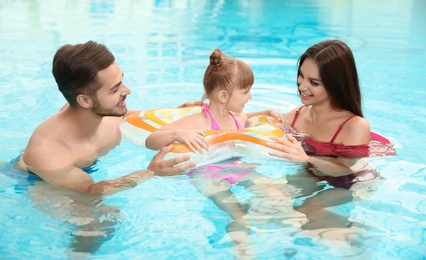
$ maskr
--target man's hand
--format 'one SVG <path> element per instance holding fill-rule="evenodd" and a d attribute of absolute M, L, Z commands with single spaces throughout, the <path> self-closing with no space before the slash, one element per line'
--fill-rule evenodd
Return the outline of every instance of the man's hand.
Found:
<path fill-rule="evenodd" d="M 186 162 L 191 159 L 189 155 L 185 155 L 173 158 L 167 160 L 163 160 L 164 156 L 171 151 L 172 147 L 168 146 L 161 149 L 153 158 L 151 162 L 148 167 L 148 169 L 155 172 L 155 175 L 162 176 L 171 176 L 181 174 L 186 170 L 195 166 L 196 164 L 194 161 Z"/>

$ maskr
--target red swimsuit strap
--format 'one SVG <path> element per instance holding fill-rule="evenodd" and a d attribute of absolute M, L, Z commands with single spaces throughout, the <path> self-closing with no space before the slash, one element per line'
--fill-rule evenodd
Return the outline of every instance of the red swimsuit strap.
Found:
<path fill-rule="evenodd" d="M 298 116 L 300 111 L 304 106 L 299 107 L 297 110 L 296 110 L 294 118 L 291 124 L 291 127 L 294 127 L 294 125 Z"/>
<path fill-rule="evenodd" d="M 344 121 L 339 127 L 330 141 L 330 143 L 334 143 L 334 141 L 342 129 L 346 123 L 346 122 L 355 117 L 357 117 L 357 115 L 353 115 L 351 116 Z"/>
<path fill-rule="evenodd" d="M 330 143 L 333 143 L 338 135 L 340 133 L 344 126 L 347 122 L 348 121 L 354 117 L 358 116 L 357 115 L 353 115 L 349 117 L 339 126 L 339 127 L 330 141 Z M 301 110 L 304 106 L 301 106 L 296 110 L 294 118 L 291 124 L 291 127 L 294 127 L 294 125 L 298 117 Z"/>

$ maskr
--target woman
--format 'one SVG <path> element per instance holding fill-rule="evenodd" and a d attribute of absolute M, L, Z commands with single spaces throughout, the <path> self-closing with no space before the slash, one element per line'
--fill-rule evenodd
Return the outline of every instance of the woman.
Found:
<path fill-rule="evenodd" d="M 368 121 L 364 119 L 361 107 L 361 95 L 355 61 L 350 48 L 340 40 L 326 40 L 311 47 L 299 58 L 299 64 L 297 82 L 299 93 L 304 106 L 294 109 L 284 116 L 297 133 L 310 135 L 299 144 L 294 136 L 288 135 L 288 140 L 282 139 L 275 139 L 279 144 L 271 143 L 271 147 L 279 149 L 283 152 L 277 152 L 273 155 L 295 162 L 311 163 L 319 170 L 330 176 L 342 176 L 359 170 L 357 160 L 338 156 L 332 152 L 334 144 L 349 146 L 367 145 L 370 140 L 370 127 Z M 307 155 L 315 155 L 333 155 L 333 160 Z M 306 153 L 302 145 L 308 148 Z"/>
<path fill-rule="evenodd" d="M 369 156 L 370 128 L 369 123 L 363 116 L 361 105 L 361 95 L 356 66 L 352 52 L 346 44 L 338 40 L 327 40 L 311 46 L 300 58 L 298 64 L 297 84 L 303 106 L 294 109 L 284 116 L 290 124 L 292 133 L 288 134 L 285 139 L 273 138 L 269 146 L 278 150 L 271 154 L 294 162 L 306 164 L 306 170 L 292 176 L 288 176 L 289 183 L 298 187 L 304 195 L 310 195 L 320 189 L 317 182 L 326 180 L 326 184 L 330 184 L 335 188 L 324 190 L 305 200 L 296 209 L 306 214 L 310 221 L 303 228 L 312 229 L 331 227 L 344 227 L 349 225 L 347 216 L 343 216 L 328 212 L 323 208 L 339 205 L 353 200 L 353 189 L 362 182 L 363 188 L 367 183 L 372 184 L 371 180 L 376 180 L 381 178 L 378 172 L 368 168 L 366 163 L 360 158 Z"/>

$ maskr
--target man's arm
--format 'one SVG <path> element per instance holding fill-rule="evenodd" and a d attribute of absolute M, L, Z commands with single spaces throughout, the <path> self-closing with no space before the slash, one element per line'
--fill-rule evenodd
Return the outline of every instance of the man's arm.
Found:
<path fill-rule="evenodd" d="M 100 182 L 94 183 L 92 177 L 81 169 L 73 166 L 71 166 L 64 169 L 52 170 L 40 170 L 29 167 L 27 169 L 36 174 L 44 180 L 58 187 L 73 190 L 80 193 L 87 194 L 110 194 L 133 187 L 154 175 L 154 172 L 148 170 L 138 171 L 128 175 L 115 179 L 102 181 Z"/>
<path fill-rule="evenodd" d="M 149 170 L 145 170 L 137 171 L 125 176 L 115 179 L 102 181 L 95 183 L 92 177 L 81 169 L 74 166 L 74 162 L 71 159 L 72 157 L 65 147 L 58 146 L 47 151 L 42 145 L 32 149 L 27 149 L 23 155 L 23 160 L 26 165 L 26 169 L 32 172 L 53 185 L 85 194 L 109 194 L 133 187 L 154 175 L 163 176 L 169 176 L 181 174 L 188 169 L 195 166 L 195 162 L 186 162 L 191 158 L 187 155 L 178 157 L 167 160 L 163 160 L 164 156 L 171 150 L 171 147 L 167 147 L 160 150 L 154 157 L 149 166 Z"/>

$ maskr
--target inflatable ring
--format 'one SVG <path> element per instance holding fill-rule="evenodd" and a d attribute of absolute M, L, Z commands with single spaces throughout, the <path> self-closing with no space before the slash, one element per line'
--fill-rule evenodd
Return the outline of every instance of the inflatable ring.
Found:
<path fill-rule="evenodd" d="M 210 145 L 209 151 L 202 153 L 194 153 L 184 144 L 176 142 L 172 144 L 172 150 L 165 158 L 175 157 L 183 154 L 190 153 L 193 160 L 200 166 L 209 164 L 237 157 L 251 156 L 260 157 L 269 157 L 270 148 L 266 145 L 272 136 L 279 137 L 284 137 L 284 133 L 279 127 L 280 123 L 277 119 L 263 115 L 250 118 L 245 129 L 235 130 L 211 130 L 204 133 Z M 145 146 L 145 139 L 153 132 L 162 126 L 177 120 L 185 116 L 201 112 L 201 107 L 197 106 L 195 107 L 160 109 L 155 109 L 144 111 L 127 116 L 120 125 L 121 132 L 124 138 L 137 145 L 141 146 Z"/>

